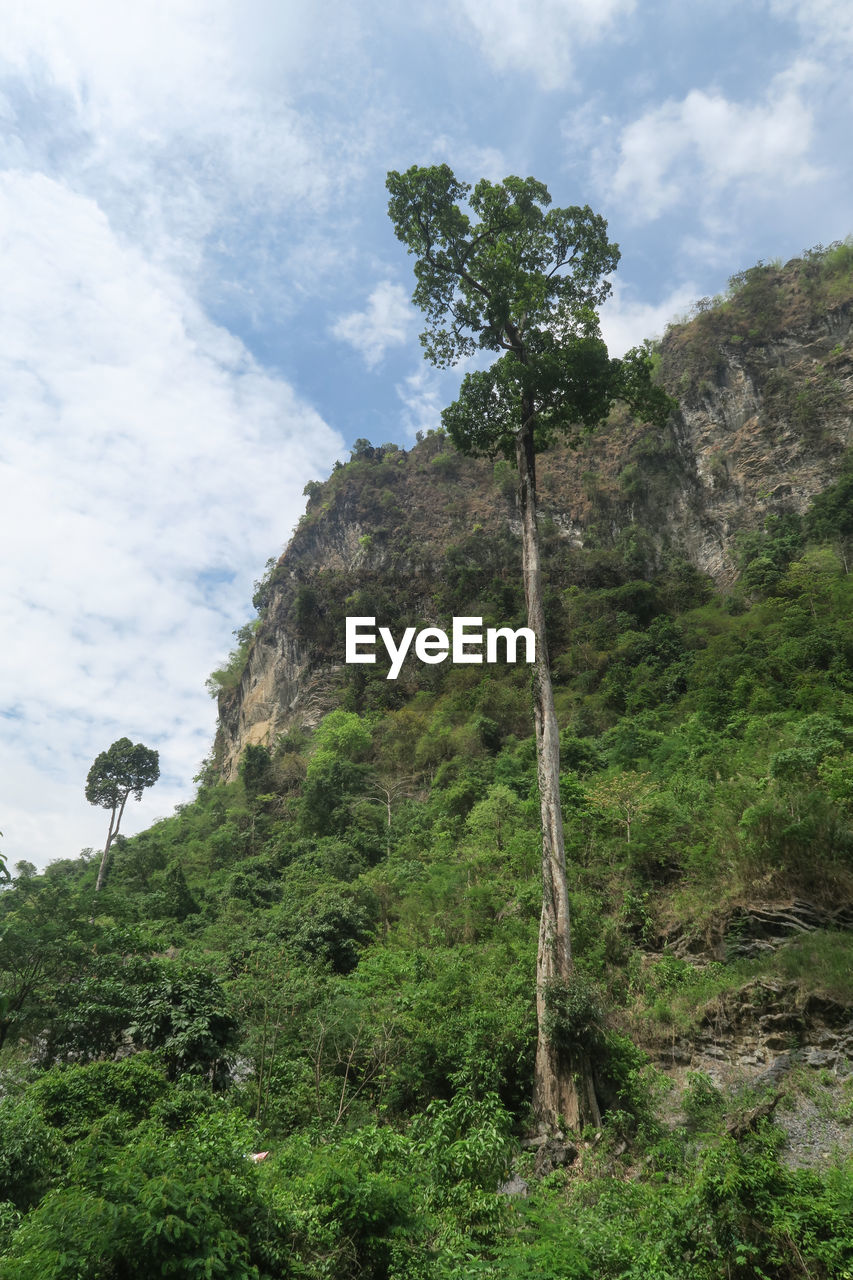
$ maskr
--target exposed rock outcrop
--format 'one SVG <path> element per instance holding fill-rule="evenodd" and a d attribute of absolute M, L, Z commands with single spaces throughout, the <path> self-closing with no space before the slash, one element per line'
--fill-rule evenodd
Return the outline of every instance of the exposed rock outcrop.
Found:
<path fill-rule="evenodd" d="M 661 346 L 661 377 L 679 406 L 665 432 L 653 432 L 619 412 L 576 451 L 557 447 L 539 460 L 540 517 L 566 546 L 607 548 L 634 536 L 648 558 L 679 555 L 724 586 L 735 578 L 737 535 L 761 526 L 769 514 L 800 513 L 837 477 L 840 459 L 853 440 L 853 360 L 849 298 L 815 308 L 808 295 L 809 274 L 799 263 L 759 278 L 768 319 L 763 329 L 750 328 L 752 311 L 717 307 L 670 331 Z M 403 597 L 422 625 L 433 621 L 432 588 L 456 540 L 480 534 L 496 573 L 516 573 L 519 561 L 512 470 L 508 464 L 462 458 L 436 433 L 409 450 L 360 448 L 353 462 L 313 489 L 304 518 L 274 572 L 263 616 L 238 686 L 220 695 L 216 759 L 222 775 L 233 778 L 243 749 L 250 744 L 270 744 L 296 720 L 311 725 L 334 704 L 345 653 L 340 611 L 360 614 L 359 591 Z"/>

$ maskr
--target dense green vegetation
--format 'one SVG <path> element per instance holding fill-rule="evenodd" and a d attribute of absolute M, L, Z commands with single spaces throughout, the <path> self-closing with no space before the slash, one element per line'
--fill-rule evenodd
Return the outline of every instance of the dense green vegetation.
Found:
<path fill-rule="evenodd" d="M 803 520 L 776 521 L 743 542 L 741 584 L 725 598 L 677 563 L 640 578 L 615 556 L 573 552 L 576 563 L 552 574 L 550 599 L 579 978 L 571 1000 L 554 1012 L 558 1033 L 592 1045 L 607 1113 L 602 1134 L 574 1167 L 549 1174 L 523 1202 L 495 1194 L 516 1156 L 527 1112 L 535 1035 L 534 974 L 539 898 L 534 754 L 526 673 L 423 667 L 395 685 L 352 667 L 338 708 L 312 732 L 297 726 L 271 748 L 248 748 L 238 781 L 225 786 L 206 770 L 196 801 L 137 837 L 116 840 L 110 879 L 95 896 L 95 857 L 53 864 L 42 876 L 23 863 L 0 900 L 3 1066 L 0 1130 L 2 1277 L 301 1276 L 844 1277 L 853 1262 L 853 1172 L 841 1163 L 820 1174 L 786 1168 L 771 1121 L 738 1142 L 724 1131 L 725 1114 L 751 1100 L 723 1099 L 698 1077 L 675 1130 L 656 1114 L 666 1083 L 641 1050 L 695 1027 L 707 1003 L 762 972 L 795 979 L 849 1002 L 850 940 L 843 932 L 816 935 L 806 964 L 791 949 L 699 969 L 665 952 L 666 938 L 692 930 L 698 939 L 754 894 L 838 904 L 853 883 L 853 657 L 848 468 Z M 519 605 L 511 577 L 496 579 L 475 535 L 450 551 L 440 607 L 450 613 Z"/>

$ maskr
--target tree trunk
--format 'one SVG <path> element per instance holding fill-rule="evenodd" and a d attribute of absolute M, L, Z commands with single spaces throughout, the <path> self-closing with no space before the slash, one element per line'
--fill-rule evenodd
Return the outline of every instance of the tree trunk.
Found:
<path fill-rule="evenodd" d="M 564 840 L 559 785 L 559 739 L 547 649 L 536 516 L 535 458 L 532 405 L 522 404 L 523 424 L 516 439 L 525 595 L 529 625 L 537 640 L 534 673 L 534 709 L 542 835 L 542 864 L 543 898 L 537 958 L 537 1007 L 538 1037 L 534 1074 L 533 1111 L 540 1124 L 552 1130 L 562 1123 L 572 1130 L 599 1124 L 601 1119 L 594 1088 L 591 1065 L 585 1053 L 573 1057 L 560 1052 L 546 1036 L 546 992 L 549 982 L 569 980 L 572 970 L 569 913 Z"/>
<path fill-rule="evenodd" d="M 118 833 L 126 802 L 130 793 L 126 791 L 122 797 L 120 808 L 116 817 L 116 806 L 112 808 L 109 830 L 96 881 L 95 892 L 98 893 L 102 888 L 106 878 L 108 862 L 108 857 L 112 841 Z"/>

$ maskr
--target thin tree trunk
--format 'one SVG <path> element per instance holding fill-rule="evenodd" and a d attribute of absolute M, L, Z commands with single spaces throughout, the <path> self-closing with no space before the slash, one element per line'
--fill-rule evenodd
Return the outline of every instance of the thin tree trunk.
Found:
<path fill-rule="evenodd" d="M 95 892 L 98 893 L 102 888 L 106 878 L 109 851 L 113 840 L 118 833 L 121 820 L 129 794 L 128 790 L 123 795 L 117 818 L 115 806 L 112 808 L 109 830 L 96 881 Z"/>
<path fill-rule="evenodd" d="M 260 1059 L 258 1067 L 258 1084 L 257 1099 L 255 1113 L 255 1117 L 256 1123 L 260 1118 L 262 1092 L 264 1081 L 266 1042 L 268 1019 L 268 1004 L 266 1000 L 264 1002 L 264 1019 L 262 1029 L 262 1033 Z"/>
<path fill-rule="evenodd" d="M 533 1110 L 540 1124 L 552 1130 L 562 1122 L 573 1131 L 601 1121 L 595 1093 L 589 1056 L 560 1053 L 546 1035 L 546 993 L 549 983 L 569 980 L 572 970 L 569 912 L 564 839 L 559 787 L 559 739 L 547 648 L 536 515 L 535 458 L 532 405 L 522 404 L 523 424 L 516 441 L 524 578 L 528 623 L 536 638 L 536 657 L 534 669 L 534 709 L 542 835 L 542 864 L 543 898 L 537 958 L 537 1004 L 538 1038 L 534 1073 Z"/>

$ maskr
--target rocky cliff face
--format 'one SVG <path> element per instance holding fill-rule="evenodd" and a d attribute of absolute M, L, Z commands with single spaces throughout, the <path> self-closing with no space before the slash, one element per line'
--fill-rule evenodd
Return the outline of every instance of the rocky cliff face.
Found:
<path fill-rule="evenodd" d="M 679 406 L 665 432 L 653 432 L 619 412 L 578 450 L 555 449 L 540 459 L 539 485 L 542 523 L 566 550 L 627 549 L 646 561 L 635 577 L 678 555 L 725 588 L 736 576 L 738 534 L 761 527 L 769 515 L 801 514 L 838 473 L 840 458 L 853 442 L 853 352 L 851 346 L 853 271 L 829 278 L 824 265 L 796 260 L 782 269 L 759 267 L 743 274 L 732 298 L 700 309 L 692 322 L 670 329 L 659 350 L 660 376 Z M 434 588 L 451 559 L 473 553 L 498 576 L 516 574 L 520 556 L 510 464 L 463 458 L 436 432 L 410 450 L 362 448 L 323 485 L 312 486 L 305 516 L 272 576 L 263 615 L 238 686 L 220 695 L 216 759 L 224 777 L 233 777 L 242 752 L 248 744 L 269 744 L 295 721 L 312 724 L 333 705 L 344 659 L 343 613 L 381 612 L 383 598 L 398 605 L 404 596 L 411 620 L 437 621 Z"/>
<path fill-rule="evenodd" d="M 720 582 L 731 581 L 735 571 L 733 541 L 739 531 L 760 526 L 769 514 L 791 511 L 801 514 L 836 475 L 839 456 L 850 443 L 853 405 L 853 362 L 851 358 L 851 307 L 849 302 L 768 340 L 721 343 L 713 371 L 681 396 L 676 428 L 685 472 L 690 480 L 666 518 L 679 531 L 692 562 Z M 675 337 L 670 339 L 670 389 L 677 396 L 680 383 L 671 376 L 672 365 L 678 363 Z"/>

